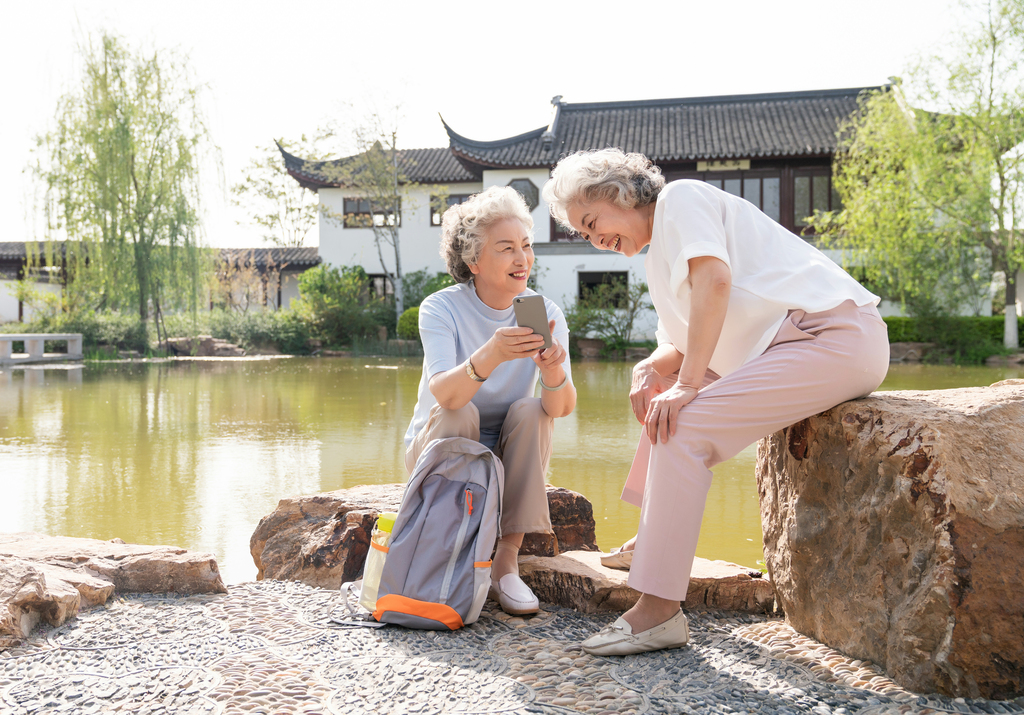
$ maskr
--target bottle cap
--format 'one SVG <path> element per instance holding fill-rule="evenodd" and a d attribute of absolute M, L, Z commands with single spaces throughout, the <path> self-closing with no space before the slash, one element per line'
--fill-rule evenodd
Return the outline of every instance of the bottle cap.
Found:
<path fill-rule="evenodd" d="M 390 533 L 393 529 L 398 514 L 394 512 L 383 512 L 379 514 L 376 526 L 377 530 L 388 532 Z"/>

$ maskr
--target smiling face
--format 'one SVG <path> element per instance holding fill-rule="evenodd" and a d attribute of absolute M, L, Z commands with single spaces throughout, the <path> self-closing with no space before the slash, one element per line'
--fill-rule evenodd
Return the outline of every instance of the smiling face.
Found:
<path fill-rule="evenodd" d="M 644 247 L 650 243 L 651 238 L 654 204 L 634 209 L 624 209 L 608 201 L 597 201 L 587 204 L 573 204 L 568 207 L 567 216 L 573 229 L 600 250 L 610 250 L 628 256 L 634 256 Z"/>
<path fill-rule="evenodd" d="M 478 262 L 468 266 L 472 273 L 478 296 L 489 306 L 498 309 L 510 308 L 513 299 L 525 289 L 534 261 L 532 241 L 521 222 L 516 219 L 503 219 L 490 226 L 486 232 L 486 242 L 482 248 Z"/>

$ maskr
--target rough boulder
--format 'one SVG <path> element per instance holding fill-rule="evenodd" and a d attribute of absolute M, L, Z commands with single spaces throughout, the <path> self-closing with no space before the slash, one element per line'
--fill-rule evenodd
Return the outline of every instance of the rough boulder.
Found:
<path fill-rule="evenodd" d="M 257 579 L 297 580 L 312 586 L 337 589 L 342 583 L 356 579 L 361 575 L 369 546 L 370 533 L 377 516 L 383 511 L 397 511 L 404 492 L 404 483 L 360 486 L 314 495 L 282 499 L 275 511 L 261 519 L 250 540 L 250 551 L 258 571 Z M 592 504 L 582 496 L 569 490 L 548 485 L 547 492 L 554 535 L 529 535 L 520 554 L 552 556 L 565 550 L 597 550 Z"/>
<path fill-rule="evenodd" d="M 890 392 L 848 402 L 770 436 L 759 443 L 757 473 L 767 563 L 783 610 L 794 628 L 853 657 L 875 661 L 900 685 L 915 691 L 970 697 L 1007 698 L 1024 694 L 1024 385 L 1000 384 L 991 387 L 921 392 Z"/>
<path fill-rule="evenodd" d="M 22 641 L 41 619 L 55 626 L 62 624 L 84 608 L 105 603 L 115 591 L 127 592 L 226 593 L 214 556 L 166 546 L 149 546 L 126 544 L 118 539 L 107 541 L 66 537 L 53 537 L 30 533 L 0 534 L 0 648 L 10 647 Z"/>

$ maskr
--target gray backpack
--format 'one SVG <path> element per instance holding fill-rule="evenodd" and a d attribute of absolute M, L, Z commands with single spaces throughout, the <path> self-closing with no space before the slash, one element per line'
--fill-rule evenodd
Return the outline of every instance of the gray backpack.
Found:
<path fill-rule="evenodd" d="M 465 438 L 447 438 L 432 441 L 422 453 L 408 482 L 388 546 L 388 551 L 381 575 L 374 619 L 413 628 L 436 630 L 453 630 L 473 623 L 478 619 L 490 587 L 491 557 L 498 536 L 504 477 L 503 466 L 493 452 L 479 442 Z"/>

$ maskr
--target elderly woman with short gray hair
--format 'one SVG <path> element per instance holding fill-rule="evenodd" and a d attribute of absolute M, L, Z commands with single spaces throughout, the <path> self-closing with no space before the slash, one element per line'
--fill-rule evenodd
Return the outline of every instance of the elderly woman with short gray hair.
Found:
<path fill-rule="evenodd" d="M 577 401 L 567 352 L 568 330 L 562 311 L 550 300 L 544 300 L 552 336 L 551 348 L 541 349 L 545 340 L 527 327 L 518 327 L 512 305 L 516 297 L 536 294 L 526 286 L 534 263 L 532 217 L 520 194 L 510 187 L 493 187 L 445 210 L 442 220 L 441 254 L 456 285 L 428 296 L 419 307 L 419 330 L 425 353 L 415 412 L 405 437 L 407 470 L 411 473 L 420 454 L 431 440 L 448 437 L 468 437 L 492 449 L 502 461 L 505 477 L 499 541 L 492 567 L 492 596 L 508 614 L 526 614 L 538 611 L 539 601 L 518 575 L 518 552 L 525 533 L 552 533 L 544 479 L 550 462 L 554 418 L 570 415 Z M 542 389 L 540 398 L 533 397 L 538 380 Z"/>
<path fill-rule="evenodd" d="M 647 248 L 645 264 L 651 299 L 658 315 L 657 349 L 633 368 L 629 399 L 635 416 L 644 428 L 621 498 L 641 508 L 638 535 L 613 553 L 608 564 L 630 569 L 629 584 L 642 594 L 637 604 L 612 624 L 582 643 L 584 651 L 600 655 L 619 655 L 683 646 L 688 640 L 688 623 L 679 605 L 685 600 L 713 466 L 729 458 L 762 437 L 844 401 L 871 393 L 885 377 L 889 358 L 887 330 L 875 306 L 880 301 L 823 254 L 742 199 L 700 181 L 684 180 L 666 184 L 658 168 L 642 155 L 609 149 L 572 154 L 559 162 L 543 191 L 553 217 L 598 248 L 632 256 Z"/>

